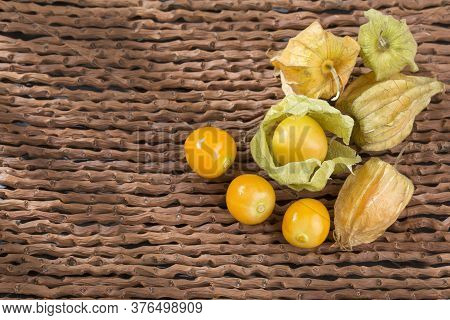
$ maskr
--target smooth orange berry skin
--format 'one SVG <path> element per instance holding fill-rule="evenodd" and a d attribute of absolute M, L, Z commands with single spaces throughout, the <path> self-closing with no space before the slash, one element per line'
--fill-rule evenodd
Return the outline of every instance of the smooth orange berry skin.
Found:
<path fill-rule="evenodd" d="M 272 152 L 274 159 L 278 165 L 286 165 L 287 163 L 304 161 L 312 158 L 317 159 L 322 162 L 326 157 L 328 149 L 328 142 L 324 131 L 317 121 L 310 117 L 306 116 L 290 116 L 280 122 L 273 133 L 272 142 Z"/>
<path fill-rule="evenodd" d="M 195 130 L 189 135 L 184 144 L 185 153 L 187 161 L 192 170 L 202 177 L 209 179 L 217 178 L 225 173 L 235 160 L 237 151 L 236 144 L 232 136 L 225 131 L 221 129 L 213 127 L 204 127 Z"/>
<path fill-rule="evenodd" d="M 282 224 L 282 232 L 286 240 L 292 245 L 301 248 L 313 248 L 318 246 L 324 242 L 330 230 L 330 217 L 327 208 L 319 201 L 314 199 L 306 198 L 297 201 L 290 205 L 284 216 Z"/>
<path fill-rule="evenodd" d="M 269 182 L 260 176 L 252 174 L 244 174 L 234 179 L 230 184 L 227 190 L 226 199 L 227 208 L 233 217 L 240 222 L 247 225 L 253 225 L 261 223 L 267 219 L 271 214 L 275 205 L 275 193 L 273 188 Z"/>

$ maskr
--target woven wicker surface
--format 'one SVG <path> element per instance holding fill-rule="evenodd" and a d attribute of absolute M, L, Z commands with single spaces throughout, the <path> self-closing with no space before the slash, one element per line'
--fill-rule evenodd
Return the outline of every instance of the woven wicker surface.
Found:
<path fill-rule="evenodd" d="M 450 95 L 444 94 L 434 97 L 429 107 L 418 116 L 398 170 L 413 179 L 416 188 L 413 199 L 398 221 L 375 243 L 358 247 L 352 252 L 342 252 L 332 246 L 331 234 L 325 244 L 313 251 L 297 249 L 287 244 L 280 233 L 282 214 L 292 201 L 305 196 L 319 198 L 330 210 L 345 176 L 336 177 L 321 193 L 293 192 L 274 183 L 278 200 L 275 214 L 264 224 L 250 227 L 237 224 L 225 209 L 224 196 L 228 183 L 241 172 L 259 172 L 249 153 L 249 142 L 268 107 L 283 97 L 279 81 L 274 76 L 265 54 L 268 49 L 283 49 L 288 39 L 317 19 L 334 34 L 356 36 L 360 25 L 365 22 L 363 11 L 372 7 L 406 20 L 419 44 L 417 60 L 422 75 L 434 76 L 448 84 L 450 80 L 449 7 L 446 0 L 303 1 L 223 1 L 37 0 L 37 1 L 0 1 L 0 240 L 0 297 L 5 298 L 276 298 L 300 299 L 381 298 L 450 298 L 450 155 Z M 223 178 L 208 182 L 192 173 L 183 159 L 182 143 L 191 130 L 208 124 L 227 129 L 238 141 L 239 160 Z M 392 164 L 405 143 L 379 155 Z M 353 76 L 366 71 L 359 60 Z"/>

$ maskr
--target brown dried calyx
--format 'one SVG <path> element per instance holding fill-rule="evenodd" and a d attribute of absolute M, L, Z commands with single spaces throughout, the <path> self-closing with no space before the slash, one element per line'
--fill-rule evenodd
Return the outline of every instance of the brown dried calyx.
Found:
<path fill-rule="evenodd" d="M 338 195 L 334 208 L 334 220 L 335 228 L 334 235 L 337 245 L 344 250 L 350 250 L 355 246 L 375 241 L 378 237 L 382 235 L 388 227 L 394 223 L 400 214 L 409 202 L 413 194 L 414 188 L 413 184 L 410 179 L 400 173 L 391 165 L 377 158 L 371 158 L 364 165 L 357 169 L 353 175 L 348 176 Z"/>

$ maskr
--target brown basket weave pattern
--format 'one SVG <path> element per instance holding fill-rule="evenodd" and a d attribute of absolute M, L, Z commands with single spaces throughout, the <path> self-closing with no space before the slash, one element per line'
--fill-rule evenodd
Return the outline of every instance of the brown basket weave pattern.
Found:
<path fill-rule="evenodd" d="M 249 142 L 268 107 L 284 96 L 266 56 L 266 50 L 284 48 L 288 39 L 317 19 L 334 34 L 356 36 L 360 25 L 365 22 L 363 11 L 372 7 L 406 20 L 418 44 L 419 75 L 434 76 L 446 83 L 450 83 L 449 6 L 446 0 L 299 1 L 225 0 L 216 1 L 54 0 L 0 1 L 0 251 L 0 298 L 228 298 L 287 299 L 398 298 L 407 299 L 450 298 L 450 155 L 450 95 L 442 94 L 434 97 L 429 107 L 419 115 L 398 169 L 412 179 L 416 187 L 413 199 L 398 221 L 375 243 L 358 247 L 352 252 L 342 252 L 332 245 L 331 237 L 318 249 L 311 251 L 297 249 L 287 244 L 280 231 L 281 216 L 292 201 L 302 197 L 315 197 L 331 209 L 345 175 L 336 177 L 321 193 L 296 192 L 274 184 L 278 200 L 275 212 L 266 223 L 251 227 L 237 224 L 226 210 L 224 193 L 230 180 L 241 172 L 259 172 L 249 152 Z M 211 124 L 229 131 L 238 142 L 238 161 L 225 176 L 213 181 L 206 181 L 191 172 L 183 158 L 183 141 L 192 129 Z M 387 152 L 375 154 L 393 164 L 403 144 Z M 367 72 L 359 60 L 353 76 Z"/>

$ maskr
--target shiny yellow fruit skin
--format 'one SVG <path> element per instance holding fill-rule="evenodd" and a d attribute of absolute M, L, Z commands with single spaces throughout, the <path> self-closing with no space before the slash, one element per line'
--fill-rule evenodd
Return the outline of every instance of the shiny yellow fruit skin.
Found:
<path fill-rule="evenodd" d="M 292 245 L 301 248 L 305 248 L 307 249 L 317 247 L 325 241 L 330 229 L 330 217 L 327 209 L 320 201 L 313 199 L 306 198 L 297 201 L 290 205 L 284 216 L 282 224 L 282 233 L 286 240 Z"/>
<path fill-rule="evenodd" d="M 193 131 L 186 140 L 184 146 L 186 158 L 189 165 L 199 176 L 210 179 L 221 176 L 234 162 L 236 155 L 236 145 L 232 136 L 225 131 L 221 129 L 213 127 L 203 127 Z"/>
<path fill-rule="evenodd" d="M 324 131 L 320 125 L 313 118 L 306 116 L 290 116 L 280 122 L 274 132 L 272 140 L 272 154 L 277 164 L 281 166 L 291 162 L 298 162 L 313 158 L 323 161 L 327 155 L 328 147 L 328 142 Z"/>
<path fill-rule="evenodd" d="M 252 174 L 245 174 L 237 177 L 230 183 L 226 193 L 226 202 L 228 210 L 235 219 L 244 224 L 253 225 L 261 223 L 267 219 L 271 214 L 275 205 L 275 193 L 273 188 L 269 182 L 260 176 Z"/>

